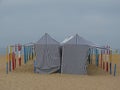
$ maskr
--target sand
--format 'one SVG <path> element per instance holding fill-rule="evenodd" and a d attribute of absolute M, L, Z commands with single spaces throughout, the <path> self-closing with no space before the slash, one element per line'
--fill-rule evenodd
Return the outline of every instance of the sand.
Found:
<path fill-rule="evenodd" d="M 5 66 L 5 60 L 6 60 L 4 56 L 0 56 L 0 90 L 120 90 L 120 77 L 118 73 L 116 77 L 112 76 L 114 75 L 109 75 L 109 73 L 107 73 L 99 68 L 95 67 L 95 65 L 89 65 L 88 71 L 88 75 L 76 75 L 54 74 L 46 75 L 34 74 L 33 69 L 33 62 L 32 60 L 27 63 L 25 66 L 23 63 L 21 67 L 17 67 L 15 71 L 13 71 L 7 75 L 6 73 Z"/>

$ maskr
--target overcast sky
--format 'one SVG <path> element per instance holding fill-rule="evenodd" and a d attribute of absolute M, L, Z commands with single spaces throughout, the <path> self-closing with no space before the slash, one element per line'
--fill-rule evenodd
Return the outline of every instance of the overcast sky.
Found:
<path fill-rule="evenodd" d="M 6 45 L 18 43 L 36 42 L 45 32 L 49 33 L 52 37 L 59 41 L 61 41 L 65 39 L 65 37 L 76 34 L 77 33 L 81 36 L 88 40 L 89 40 L 97 44 L 102 46 L 107 44 L 114 48 L 119 48 L 120 46 L 120 0 L 0 0 L 0 47 L 5 47 Z"/>

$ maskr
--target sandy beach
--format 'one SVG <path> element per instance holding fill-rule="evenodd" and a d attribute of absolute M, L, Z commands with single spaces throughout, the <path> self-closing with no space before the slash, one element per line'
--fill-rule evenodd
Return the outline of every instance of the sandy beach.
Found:
<path fill-rule="evenodd" d="M 5 56 L 0 56 L 0 90 L 39 90 L 37 89 L 42 90 L 120 90 L 120 84 L 119 86 L 120 80 L 120 76 L 118 73 L 115 78 L 114 76 L 107 73 L 99 68 L 95 67 L 95 65 L 89 65 L 88 68 L 88 75 L 72 75 L 56 74 L 44 75 L 38 74 L 34 74 L 33 69 L 33 62 L 32 60 L 27 63 L 25 66 L 23 63 L 21 67 L 17 67 L 16 70 L 11 72 L 7 75 L 6 73 L 5 64 L 5 60 L 6 60 Z"/>

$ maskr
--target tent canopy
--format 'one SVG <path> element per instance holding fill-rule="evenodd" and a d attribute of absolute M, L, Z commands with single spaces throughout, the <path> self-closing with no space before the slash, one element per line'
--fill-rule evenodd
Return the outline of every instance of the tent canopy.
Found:
<path fill-rule="evenodd" d="M 38 40 L 36 44 L 53 44 L 57 45 L 61 44 L 54 39 L 47 33 L 44 33 L 46 34 L 39 39 L 41 40 Z"/>
<path fill-rule="evenodd" d="M 75 36 L 71 36 L 68 38 L 67 38 L 62 42 L 60 43 L 63 45 L 69 44 L 80 45 L 85 45 L 93 47 L 97 46 L 96 45 L 90 41 L 87 40 L 82 37 L 80 37 L 77 33 Z"/>

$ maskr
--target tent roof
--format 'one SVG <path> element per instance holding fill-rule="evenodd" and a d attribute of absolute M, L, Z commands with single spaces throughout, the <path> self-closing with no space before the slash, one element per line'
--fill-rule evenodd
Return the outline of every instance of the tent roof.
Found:
<path fill-rule="evenodd" d="M 67 44 L 73 44 L 84 45 L 93 46 L 97 46 L 95 44 L 90 41 L 87 40 L 82 37 L 81 37 L 77 34 L 74 36 L 72 36 L 64 40 L 61 44 L 64 44 L 62 45 Z"/>
<path fill-rule="evenodd" d="M 61 44 L 58 42 L 54 39 L 47 33 L 46 33 L 39 39 L 41 40 L 38 40 L 36 44 Z"/>
<path fill-rule="evenodd" d="M 67 38 L 60 43 L 63 44 L 67 42 L 75 36 L 71 36 Z"/>

